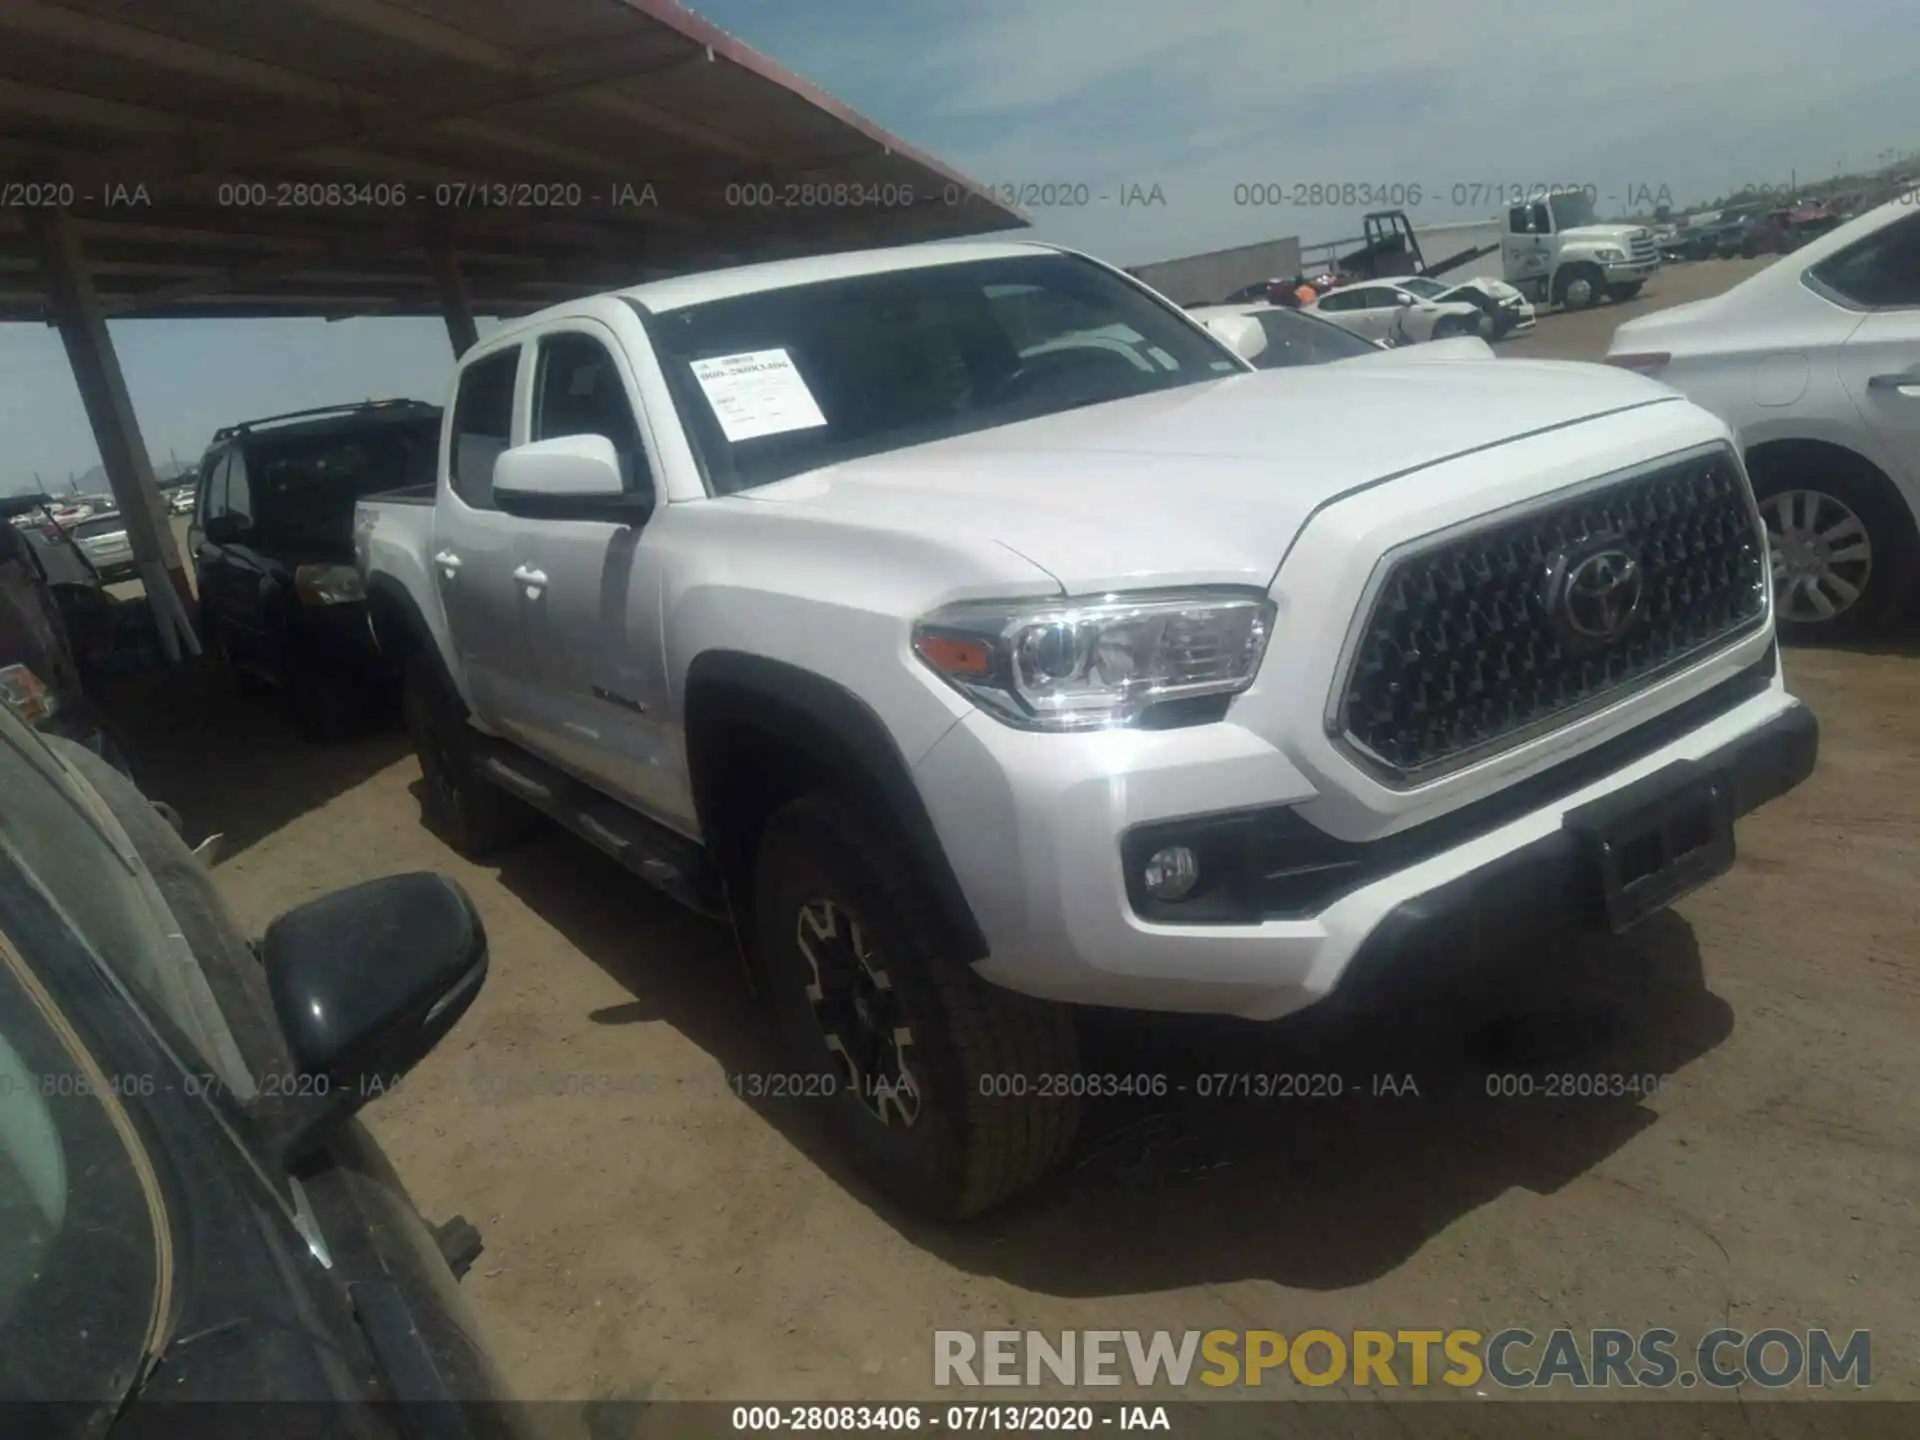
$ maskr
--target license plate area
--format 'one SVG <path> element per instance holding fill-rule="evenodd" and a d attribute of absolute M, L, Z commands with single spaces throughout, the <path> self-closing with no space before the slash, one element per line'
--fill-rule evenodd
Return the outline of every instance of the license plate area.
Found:
<path fill-rule="evenodd" d="M 1592 883 L 1605 924 L 1616 933 L 1624 932 L 1732 866 L 1735 856 L 1731 784 L 1722 772 L 1702 768 L 1692 762 L 1679 762 L 1617 792 L 1567 814 L 1563 827 L 1582 838 Z"/>

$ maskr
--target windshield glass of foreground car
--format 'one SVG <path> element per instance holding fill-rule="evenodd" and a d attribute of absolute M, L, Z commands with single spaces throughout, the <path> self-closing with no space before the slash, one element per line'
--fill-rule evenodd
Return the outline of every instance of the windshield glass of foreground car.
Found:
<path fill-rule="evenodd" d="M 1324 363 L 1376 353 L 1380 350 L 1375 344 L 1329 322 L 1291 310 L 1274 309 L 1255 312 L 1255 317 L 1267 334 L 1268 346 L 1254 361 L 1256 367 L 1265 370 Z"/>
<path fill-rule="evenodd" d="M 1245 365 L 1178 313 L 1105 269 L 1071 255 L 1046 254 L 918 267 L 751 294 L 654 314 L 649 326 L 683 415 L 698 439 L 714 490 L 723 493 L 764 485 L 814 468 L 1096 404 L 1244 372 Z"/>
<path fill-rule="evenodd" d="M 99 798 L 63 769 L 49 748 L 13 714 L 0 707 L 0 862 L 18 866 L 104 968 L 151 1010 L 165 1016 L 195 1049 L 182 1063 L 199 1062 L 242 1101 L 254 1095 L 255 1083 L 216 997 L 145 865 Z"/>
<path fill-rule="evenodd" d="M 6 1434 L 75 1435 L 92 1433 L 102 1409 L 117 1406 L 138 1378 L 146 1356 L 158 1343 L 165 1290 L 164 1211 L 134 1132 L 110 1093 L 114 1068 L 90 1056 L 8 935 L 0 931 L 0 1409 L 22 1402 L 58 1405 Z"/>

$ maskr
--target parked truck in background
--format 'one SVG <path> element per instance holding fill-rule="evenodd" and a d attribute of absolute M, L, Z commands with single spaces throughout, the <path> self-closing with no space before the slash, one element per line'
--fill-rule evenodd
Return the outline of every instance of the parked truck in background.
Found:
<path fill-rule="evenodd" d="M 1633 299 L 1661 266 L 1652 230 L 1641 225 L 1598 222 L 1589 193 L 1568 189 L 1507 210 L 1501 256 L 1504 277 L 1535 301 L 1573 309 L 1589 308 L 1604 297 L 1619 301 Z"/>
<path fill-rule="evenodd" d="M 1413 222 L 1404 210 L 1377 211 L 1364 217 L 1364 245 L 1336 261 L 1338 272 L 1357 279 L 1387 279 L 1404 275 L 1427 276 L 1437 281 L 1464 279 L 1463 269 L 1499 248 L 1503 280 L 1534 304 L 1585 310 L 1605 299 L 1632 300 L 1660 267 L 1661 259 L 1653 231 L 1641 225 L 1598 222 L 1589 190 L 1569 189 L 1546 192 L 1511 207 L 1499 218 L 1500 240 L 1429 260 L 1424 256 Z"/>
<path fill-rule="evenodd" d="M 1728 426 L 1651 380 L 1606 367 L 1488 359 L 1255 370 L 1238 341 L 1219 340 L 1162 296 L 1099 261 L 1035 244 L 970 241 L 789 261 L 654 282 L 510 321 L 460 357 L 432 488 L 359 503 L 354 544 L 380 645 L 402 662 L 425 820 L 468 854 L 507 844 L 544 813 L 614 856 L 641 879 L 735 926 L 789 1045 L 783 1093 L 816 1096 L 858 1168 L 901 1202 L 937 1216 L 973 1214 L 1029 1185 L 1068 1157 L 1082 1102 L 1108 1082 L 1079 1072 L 1076 1005 L 1275 1019 L 1324 1001 L 1409 1000 L 1499 957 L 1570 928 L 1626 929 L 1732 863 L 1734 819 L 1807 775 L 1818 743 L 1813 718 L 1785 692 L 1774 639 L 1766 543 Z"/>

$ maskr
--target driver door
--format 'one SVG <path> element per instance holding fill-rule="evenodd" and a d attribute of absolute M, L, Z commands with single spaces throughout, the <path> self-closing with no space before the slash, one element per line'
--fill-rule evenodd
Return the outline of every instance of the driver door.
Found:
<path fill-rule="evenodd" d="M 571 320 L 539 337 L 533 351 L 527 439 L 537 441 L 591 433 L 606 437 L 619 455 L 626 490 L 656 502 L 644 519 L 523 519 L 515 572 L 534 683 L 525 695 L 527 740 L 534 749 L 608 794 L 669 825 L 685 829 L 693 822 L 676 730 L 671 722 L 661 611 L 668 513 L 654 485 L 657 469 L 640 417 L 638 387 L 622 348 L 610 331 L 587 320 Z"/>
<path fill-rule="evenodd" d="M 1545 282 L 1551 272 L 1552 250 L 1550 235 L 1552 224 L 1550 208 L 1543 203 L 1515 206 L 1509 210 L 1503 256 L 1507 281 L 1521 286 L 1529 282 Z"/>

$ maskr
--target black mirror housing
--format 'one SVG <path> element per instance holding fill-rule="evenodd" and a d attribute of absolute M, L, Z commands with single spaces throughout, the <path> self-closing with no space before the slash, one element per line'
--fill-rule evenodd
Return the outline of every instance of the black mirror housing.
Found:
<path fill-rule="evenodd" d="M 247 528 L 240 518 L 227 513 L 207 517 L 202 526 L 205 536 L 211 543 L 223 545 L 233 543 L 242 536 Z"/>
<path fill-rule="evenodd" d="M 285 912 L 270 923 L 259 946 L 271 1001 L 297 1072 L 296 1083 L 275 1084 L 257 1105 L 272 1149 L 291 1164 L 323 1140 L 326 1132 L 398 1083 L 451 1029 L 479 993 L 489 963 L 484 925 L 464 890 L 446 876 L 421 872 L 376 879 L 326 895 Z"/>

